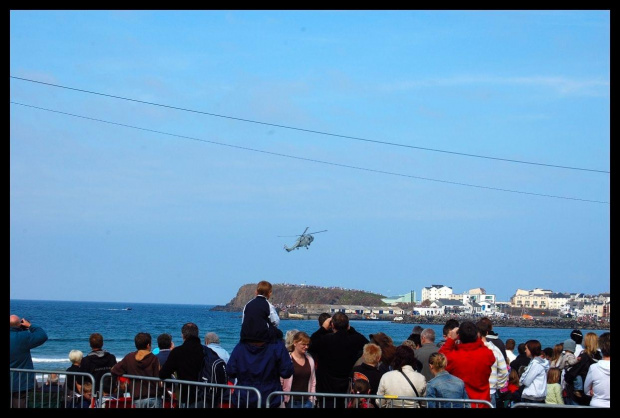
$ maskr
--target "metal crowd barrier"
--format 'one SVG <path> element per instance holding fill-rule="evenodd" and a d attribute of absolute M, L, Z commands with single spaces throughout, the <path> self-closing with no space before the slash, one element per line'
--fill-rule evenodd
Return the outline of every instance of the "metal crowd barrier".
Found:
<path fill-rule="evenodd" d="M 303 405 L 305 401 L 316 398 L 313 408 L 355 408 L 359 407 L 360 399 L 366 399 L 373 403 L 375 408 L 379 408 L 375 400 L 379 400 L 383 408 L 419 408 L 420 404 L 425 408 L 428 401 L 435 402 L 439 408 L 453 408 L 455 404 L 461 403 L 464 407 L 469 408 L 474 404 L 481 406 L 485 405 L 493 409 L 492 403 L 483 400 L 463 399 L 437 398 L 416 397 L 389 395 L 349 394 L 319 393 L 276 391 L 269 394 L 266 401 L 267 408 L 269 408 L 271 399 L 275 396 L 285 395 L 290 397 L 289 402 L 300 401 Z"/>
<path fill-rule="evenodd" d="M 69 372 L 65 370 L 60 370 L 16 369 L 10 368 L 10 376 L 11 408 L 75 408 L 82 404 L 82 396 L 71 388 L 67 387 L 67 380 L 75 379 L 75 382 L 82 387 L 87 383 L 94 384 L 94 378 L 91 374 L 78 372 Z M 59 379 L 58 384 L 46 384 L 47 377 L 52 374 L 57 374 Z M 34 386 L 28 390 L 26 385 L 22 388 L 22 380 L 32 382 Z M 16 385 L 13 380 L 17 380 L 18 384 Z"/>
<path fill-rule="evenodd" d="M 162 380 L 155 377 L 125 375 L 120 378 L 114 377 L 108 372 L 99 380 L 99 391 L 87 402 L 83 404 L 81 394 L 66 386 L 67 377 L 74 376 L 81 388 L 87 383 L 94 387 L 95 380 L 93 376 L 87 373 L 49 370 L 10 369 L 11 408 L 185 408 L 243 408 L 260 407 L 262 399 L 260 392 L 253 387 L 224 384 L 213 384 L 173 379 Z M 44 385 L 49 374 L 58 374 L 61 385 Z M 28 390 L 20 385 L 23 375 L 34 383 L 34 387 Z M 14 385 L 14 375 L 20 384 Z"/>

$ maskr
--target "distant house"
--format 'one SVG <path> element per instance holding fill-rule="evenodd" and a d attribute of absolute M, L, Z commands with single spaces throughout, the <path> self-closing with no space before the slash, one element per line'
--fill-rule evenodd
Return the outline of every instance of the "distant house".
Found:
<path fill-rule="evenodd" d="M 429 286 L 422 289 L 422 301 L 427 300 L 431 301 L 445 298 L 445 299 L 449 298 L 452 293 L 453 293 L 452 288 L 444 285 L 434 285 Z"/>
<path fill-rule="evenodd" d="M 456 314 L 461 313 L 466 311 L 466 308 L 462 301 L 449 299 L 443 298 L 445 299 L 439 299 L 432 302 L 430 306 L 442 309 L 444 314 Z"/>

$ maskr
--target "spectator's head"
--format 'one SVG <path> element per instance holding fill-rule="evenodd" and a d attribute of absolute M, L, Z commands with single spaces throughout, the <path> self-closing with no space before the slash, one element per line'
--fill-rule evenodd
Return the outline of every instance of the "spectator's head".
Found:
<path fill-rule="evenodd" d="M 596 333 L 592 332 L 588 332 L 585 337 L 584 342 L 584 351 L 590 355 L 591 357 L 595 355 L 598 350 L 598 336 Z"/>
<path fill-rule="evenodd" d="M 421 339 L 421 335 L 416 333 L 412 333 L 408 338 L 408 340 L 412 341 L 414 346 L 412 347 L 415 349 L 420 348 L 421 344 L 422 344 Z"/>
<path fill-rule="evenodd" d="M 293 339 L 294 335 L 300 330 L 297 329 L 291 329 L 286 332 L 285 337 L 285 345 L 288 351 L 291 352 L 294 350 Z"/>
<path fill-rule="evenodd" d="M 506 350 L 513 351 L 515 347 L 516 342 L 515 341 L 515 340 L 510 338 L 506 340 L 505 345 Z"/>
<path fill-rule="evenodd" d="M 363 362 L 373 366 L 375 366 L 381 361 L 382 351 L 381 347 L 374 343 L 368 343 L 364 345 L 363 352 Z"/>
<path fill-rule="evenodd" d="M 550 347 L 547 347 L 543 349 L 542 352 L 544 354 L 544 358 L 549 359 L 550 359 L 553 357 L 553 353 L 554 349 Z"/>
<path fill-rule="evenodd" d="M 81 362 L 83 357 L 83 352 L 79 350 L 71 350 L 69 354 L 69 360 L 70 360 L 72 364 L 77 364 L 78 366 Z"/>
<path fill-rule="evenodd" d="M 338 331 L 347 330 L 349 326 L 349 319 L 347 315 L 342 312 L 338 312 L 333 315 L 331 323 L 335 331 Z"/>
<path fill-rule="evenodd" d="M 260 281 L 257 286 L 256 293 L 256 295 L 260 295 L 264 296 L 267 298 L 271 297 L 272 291 L 272 286 L 270 282 L 266 281 Z"/>
<path fill-rule="evenodd" d="M 480 319 L 479 322 L 487 324 L 486 325 L 487 331 L 487 335 L 491 335 L 493 334 L 492 329 L 493 331 L 493 325 L 491 320 L 487 317 L 484 317 Z"/>
<path fill-rule="evenodd" d="M 567 352 L 570 352 L 574 354 L 576 349 L 576 345 L 575 341 L 571 339 L 568 339 L 564 341 L 563 346 L 563 350 Z"/>
<path fill-rule="evenodd" d="M 319 327 L 322 327 L 326 319 L 331 318 L 331 315 L 328 313 L 321 313 L 318 318 Z"/>
<path fill-rule="evenodd" d="M 520 355 L 524 355 L 526 354 L 525 349 L 526 346 L 525 343 L 520 343 L 517 348 L 519 356 Z"/>
<path fill-rule="evenodd" d="M 10 327 L 13 328 L 20 328 L 21 324 L 21 319 L 19 316 L 15 315 L 10 315 Z"/>
<path fill-rule="evenodd" d="M 420 335 L 422 344 L 429 343 L 434 343 L 436 337 L 435 332 L 432 328 L 427 328 L 422 331 Z"/>
<path fill-rule="evenodd" d="M 518 369 L 514 368 L 511 368 L 509 375 L 509 383 L 514 385 L 518 387 L 519 385 L 520 387 L 520 382 L 519 384 L 520 377 Z"/>
<path fill-rule="evenodd" d="M 205 345 L 214 344 L 220 344 L 220 340 L 218 335 L 214 332 L 208 332 L 205 336 Z"/>
<path fill-rule="evenodd" d="M 437 352 L 433 352 L 429 357 L 429 365 L 432 369 L 432 371 L 436 374 L 442 371 L 446 368 L 447 364 L 447 359 L 444 354 Z"/>
<path fill-rule="evenodd" d="M 150 351 L 150 347 L 152 343 L 152 339 L 150 334 L 148 333 L 141 332 L 135 335 L 134 341 L 135 345 L 138 350 L 145 350 L 149 349 Z"/>
<path fill-rule="evenodd" d="M 570 337 L 576 344 L 581 344 L 583 339 L 583 335 L 581 331 L 577 329 L 576 329 L 571 332 Z"/>
<path fill-rule="evenodd" d="M 172 345 L 172 338 L 171 334 L 165 333 L 161 333 L 157 338 L 158 347 L 160 350 L 165 349 L 171 349 Z"/>
<path fill-rule="evenodd" d="M 484 338 L 490 333 L 488 332 L 492 330 L 492 326 L 489 319 L 487 318 L 481 318 L 476 324 L 477 329 L 480 336 L 480 337 Z"/>
<path fill-rule="evenodd" d="M 420 334 L 423 330 L 425 328 L 421 327 L 423 326 L 417 325 L 413 327 L 412 333 L 416 334 Z"/>
<path fill-rule="evenodd" d="M 102 391 L 104 394 L 108 394 L 113 393 L 113 388 L 112 386 L 113 384 L 111 375 L 107 375 L 103 377 L 102 386 Z"/>
<path fill-rule="evenodd" d="M 605 357 L 610 357 L 610 332 L 605 332 L 600 335 L 600 336 L 598 340 L 598 344 L 602 354 Z"/>
<path fill-rule="evenodd" d="M 459 326 L 459 324 L 458 320 L 452 318 L 447 320 L 445 325 L 444 326 L 442 331 L 444 339 L 447 337 L 449 331 Z"/>
<path fill-rule="evenodd" d="M 370 384 L 368 380 L 362 378 L 358 378 L 353 381 L 353 386 L 352 384 L 351 392 L 355 394 L 366 394 L 370 393 L 371 389 L 371 388 Z"/>
<path fill-rule="evenodd" d="M 560 383 L 562 371 L 559 368 L 555 367 L 550 367 L 547 373 L 547 383 L 550 384 L 556 383 Z"/>
<path fill-rule="evenodd" d="M 292 345 L 293 349 L 290 351 L 294 351 L 295 347 L 299 347 L 302 351 L 304 345 L 307 349 L 309 346 L 310 342 L 310 338 L 308 334 L 306 332 L 302 331 L 298 331 L 293 335 L 292 340 Z"/>
<path fill-rule="evenodd" d="M 416 362 L 415 354 L 414 350 L 406 346 L 401 345 L 396 348 L 391 364 L 393 370 L 401 370 L 403 366 L 408 365 L 415 368 Z"/>
<path fill-rule="evenodd" d="M 389 345 L 393 345 L 393 341 L 391 337 L 386 334 L 382 332 L 380 332 L 373 334 L 369 334 L 369 338 L 370 342 L 372 342 L 382 347 Z"/>
<path fill-rule="evenodd" d="M 527 340 L 525 344 L 528 351 L 529 349 L 529 354 L 532 358 L 540 356 L 542 351 L 540 342 L 537 340 Z"/>
<path fill-rule="evenodd" d="M 102 335 L 98 333 L 92 333 L 89 338 L 89 343 L 91 348 L 94 349 L 101 349 L 103 346 L 104 340 Z"/>
<path fill-rule="evenodd" d="M 556 360 L 560 358 L 562 354 L 563 350 L 563 343 L 559 343 L 554 345 L 553 350 L 551 357 L 552 360 Z"/>
<path fill-rule="evenodd" d="M 199 338 L 199 331 L 198 326 L 194 323 L 188 322 L 182 326 L 182 336 L 185 341 L 189 336 Z"/>
<path fill-rule="evenodd" d="M 478 331 L 476 326 L 473 322 L 469 321 L 463 321 L 458 328 L 458 333 L 459 339 L 461 343 L 468 343 L 475 342 L 478 338 Z"/>
<path fill-rule="evenodd" d="M 406 339 L 400 344 L 409 347 L 415 350 L 417 347 L 414 341 L 410 339 Z"/>
<path fill-rule="evenodd" d="M 92 400 L 92 382 L 86 379 L 81 387 L 81 393 L 84 399 L 88 401 Z"/>

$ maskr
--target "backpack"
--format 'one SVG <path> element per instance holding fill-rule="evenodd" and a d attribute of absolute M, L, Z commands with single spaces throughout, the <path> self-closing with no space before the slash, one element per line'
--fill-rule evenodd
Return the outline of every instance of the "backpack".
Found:
<path fill-rule="evenodd" d="M 228 383 L 228 376 L 226 370 L 226 364 L 223 359 L 220 358 L 216 352 L 206 346 L 203 346 L 203 351 L 204 355 L 201 367 L 201 370 L 198 377 L 198 381 L 203 383 L 226 384 Z M 206 392 L 209 397 L 214 396 L 220 396 L 223 388 L 208 387 Z"/>

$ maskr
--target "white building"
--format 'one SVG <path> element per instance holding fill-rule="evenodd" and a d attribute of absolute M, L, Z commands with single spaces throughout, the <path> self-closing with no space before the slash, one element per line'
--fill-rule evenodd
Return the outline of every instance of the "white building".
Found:
<path fill-rule="evenodd" d="M 450 299 L 450 295 L 452 295 L 452 288 L 444 285 L 432 285 L 429 287 L 423 287 L 421 295 L 421 301 L 427 300 L 432 301 L 440 299 Z"/>

